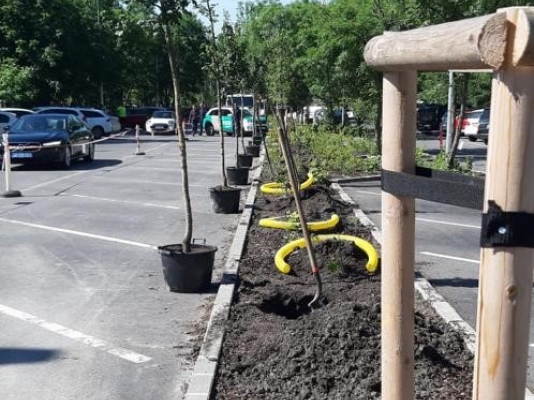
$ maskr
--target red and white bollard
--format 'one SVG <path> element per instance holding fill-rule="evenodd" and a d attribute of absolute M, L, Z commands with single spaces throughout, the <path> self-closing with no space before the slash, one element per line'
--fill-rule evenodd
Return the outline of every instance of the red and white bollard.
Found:
<path fill-rule="evenodd" d="M 20 191 L 14 190 L 11 189 L 10 175 L 11 171 L 11 157 L 9 143 L 9 136 L 7 132 L 2 135 L 4 151 L 3 156 L 3 165 L 5 172 L 5 188 L 6 190 L 2 193 L 0 193 L 0 197 L 8 198 L 17 197 L 21 197 L 22 195 Z"/>
<path fill-rule="evenodd" d="M 139 125 L 136 125 L 135 129 L 136 145 L 136 150 L 134 154 L 135 155 L 145 155 L 145 152 L 142 152 L 140 148 L 140 129 Z"/>

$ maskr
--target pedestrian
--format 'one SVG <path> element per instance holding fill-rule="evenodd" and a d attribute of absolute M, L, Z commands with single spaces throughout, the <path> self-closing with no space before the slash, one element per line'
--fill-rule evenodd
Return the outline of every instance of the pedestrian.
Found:
<path fill-rule="evenodd" d="M 199 113 L 200 132 L 200 136 L 202 136 L 203 132 L 203 121 L 205 116 L 207 112 L 207 109 L 204 103 L 202 103 L 200 104 Z"/>
<path fill-rule="evenodd" d="M 236 137 L 241 135 L 242 114 L 241 108 L 239 107 L 237 107 L 235 113 L 235 119 L 236 133 Z"/>
<path fill-rule="evenodd" d="M 198 131 L 199 119 L 199 109 L 194 106 L 193 104 L 190 114 L 189 118 L 189 122 L 192 126 L 192 136 L 196 135 Z"/>

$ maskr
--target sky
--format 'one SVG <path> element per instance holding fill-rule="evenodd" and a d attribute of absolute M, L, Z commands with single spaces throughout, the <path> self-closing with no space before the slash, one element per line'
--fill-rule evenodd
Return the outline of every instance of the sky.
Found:
<path fill-rule="evenodd" d="M 224 11 L 228 12 L 230 16 L 230 20 L 232 23 L 236 22 L 237 11 L 240 0 L 213 0 L 213 4 L 216 4 L 216 10 L 218 17 L 218 22 L 215 29 L 219 32 L 222 25 L 222 21 L 224 16 Z M 292 2 L 292 0 L 279 0 L 283 4 L 287 4 Z"/>

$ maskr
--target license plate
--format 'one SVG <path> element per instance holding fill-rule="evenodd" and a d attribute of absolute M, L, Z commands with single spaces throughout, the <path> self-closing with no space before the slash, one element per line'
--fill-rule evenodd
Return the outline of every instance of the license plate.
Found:
<path fill-rule="evenodd" d="M 11 158 L 32 158 L 33 156 L 34 155 L 30 152 L 14 152 L 12 153 L 11 154 Z"/>

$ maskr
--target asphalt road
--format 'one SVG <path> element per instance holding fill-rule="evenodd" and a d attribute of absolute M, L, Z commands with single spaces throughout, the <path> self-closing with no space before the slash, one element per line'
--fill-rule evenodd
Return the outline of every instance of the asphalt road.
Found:
<path fill-rule="evenodd" d="M 480 211 L 420 200 L 416 200 L 416 270 L 428 279 L 437 290 L 474 329 L 476 325 L 480 249 L 479 245 L 481 218 Z M 377 226 L 381 227 L 381 198 L 380 181 L 343 184 L 344 189 Z M 477 168 L 483 171 L 485 167 L 485 157 L 480 156 L 486 152 L 486 147 L 482 142 L 472 143 L 465 140 L 461 155 L 477 155 Z M 530 345 L 527 385 L 531 390 L 534 386 L 534 364 L 532 360 L 534 343 L 534 331 L 532 323 L 534 314 L 534 305 L 531 316 Z M 430 153 L 437 152 L 439 145 L 437 140 L 424 140 L 417 143 L 419 147 L 425 148 Z"/>
<path fill-rule="evenodd" d="M 111 399 L 180 399 L 192 369 L 192 351 L 197 340 L 201 340 L 205 329 L 196 327 L 209 316 L 209 306 L 216 290 L 203 294 L 179 294 L 169 292 L 165 286 L 157 246 L 181 242 L 184 226 L 180 164 L 175 137 L 142 136 L 141 150 L 147 155 L 133 155 L 137 147 L 132 137 L 108 140 L 97 145 L 94 163 L 77 162 L 67 171 L 35 167 L 16 166 L 12 175 L 12 187 L 22 192 L 23 198 L 0 199 L 0 252 L 1 256 L 0 283 L 0 398 L 4 400 Z M 193 238 L 205 238 L 207 243 L 217 245 L 214 281 L 220 273 L 238 221 L 238 215 L 213 214 L 206 189 L 221 183 L 219 138 L 200 137 L 187 143 L 194 218 Z M 236 139 L 227 139 L 227 165 L 234 165 L 233 154 Z M 5 182 L 2 174 L 0 182 L 3 191 Z"/>

